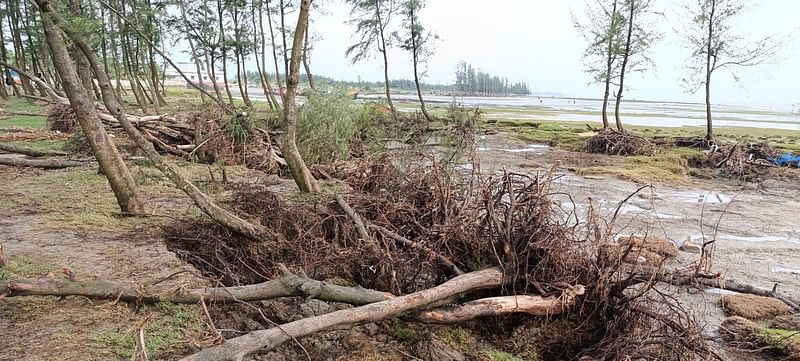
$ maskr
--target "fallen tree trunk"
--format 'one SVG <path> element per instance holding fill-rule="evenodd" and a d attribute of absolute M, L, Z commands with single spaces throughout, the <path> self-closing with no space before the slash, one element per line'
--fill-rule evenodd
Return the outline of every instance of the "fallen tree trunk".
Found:
<path fill-rule="evenodd" d="M 777 291 L 777 284 L 770 290 L 739 282 L 735 280 L 722 278 L 721 275 L 707 275 L 688 272 L 677 272 L 666 270 L 661 270 L 651 267 L 642 267 L 638 269 L 630 271 L 640 273 L 639 279 L 644 280 L 656 277 L 661 282 L 677 286 L 703 286 L 711 288 L 717 288 L 735 292 L 774 298 L 781 300 L 795 311 L 800 312 L 800 301 L 792 299 L 782 294 Z"/>
<path fill-rule="evenodd" d="M 92 163 L 89 162 L 67 160 L 47 159 L 42 160 L 40 159 L 31 159 L 9 158 L 0 158 L 0 165 L 46 169 L 61 169 L 65 168 L 85 166 Z"/>
<path fill-rule="evenodd" d="M 0 143 L 0 151 L 12 153 L 21 154 L 33 157 L 54 156 L 65 156 L 69 154 L 69 153 L 63 151 L 44 149 L 38 149 L 20 146 L 8 143 Z"/>
<path fill-rule="evenodd" d="M 357 287 L 346 287 L 311 279 L 305 276 L 294 274 L 281 265 L 282 277 L 258 284 L 230 287 L 210 287 L 190 289 L 171 289 L 159 286 L 147 286 L 117 282 L 103 281 L 76 281 L 68 279 L 41 279 L 0 281 L 0 293 L 6 297 L 29 296 L 82 296 L 98 299 L 117 300 L 130 302 L 153 303 L 164 301 L 175 303 L 221 302 L 252 301 L 298 296 L 318 299 L 326 301 L 361 305 L 384 301 L 395 297 L 388 293 Z"/>
<path fill-rule="evenodd" d="M 504 315 L 516 313 L 523 313 L 535 316 L 548 316 L 560 314 L 575 304 L 575 296 L 583 294 L 583 289 L 581 285 L 579 293 L 566 293 L 560 297 L 547 297 L 523 295 L 486 298 L 473 301 L 458 305 L 448 306 L 420 313 L 414 318 L 419 322 L 436 324 L 455 324 L 478 318 Z"/>
<path fill-rule="evenodd" d="M 452 279 L 438 286 L 422 291 L 380 302 L 354 308 L 337 311 L 319 316 L 307 318 L 281 325 L 270 329 L 255 331 L 226 341 L 220 345 L 205 349 L 183 359 L 183 361 L 240 360 L 247 355 L 260 350 L 270 350 L 289 340 L 341 327 L 350 327 L 396 317 L 426 306 L 440 300 L 471 291 L 501 286 L 504 279 L 502 271 L 496 268 L 473 272 Z"/>

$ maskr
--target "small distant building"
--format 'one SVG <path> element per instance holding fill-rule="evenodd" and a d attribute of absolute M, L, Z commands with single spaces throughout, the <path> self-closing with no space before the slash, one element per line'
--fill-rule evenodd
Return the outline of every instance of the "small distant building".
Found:
<path fill-rule="evenodd" d="M 190 82 L 199 85 L 201 77 L 204 86 L 211 86 L 211 84 L 217 85 L 217 79 L 221 79 L 222 70 L 215 70 L 214 78 L 206 69 L 202 69 L 203 74 L 198 74 L 196 64 L 192 63 L 178 63 L 176 64 L 179 71 L 171 67 L 167 68 L 165 72 L 165 78 L 168 80 L 182 82 L 186 80 L 182 77 L 181 72 L 188 78 Z"/>

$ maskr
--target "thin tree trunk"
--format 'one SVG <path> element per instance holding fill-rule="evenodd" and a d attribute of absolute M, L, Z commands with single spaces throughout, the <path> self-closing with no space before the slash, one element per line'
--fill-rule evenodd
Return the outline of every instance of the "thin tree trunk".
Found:
<path fill-rule="evenodd" d="M 296 114 L 297 110 L 296 93 L 299 81 L 299 72 L 304 34 L 307 30 L 308 24 L 310 0 L 301 0 L 301 7 L 295 32 L 291 56 L 291 62 L 287 80 L 287 90 L 284 96 L 284 131 L 281 149 L 295 181 L 302 192 L 318 193 L 320 190 L 319 185 L 307 167 L 300 153 L 296 143 Z"/>
<path fill-rule="evenodd" d="M 0 80 L 2 83 L 0 86 L 0 98 L 4 99 L 8 99 L 8 93 L 5 85 L 7 74 L 7 70 L 0 68 L 2 70 L 2 74 L 0 74 Z M 5 45 L 5 41 L 0 41 L 0 61 L 4 62 L 8 61 L 7 57 L 7 53 Z M 0 16 L 0 39 L 5 39 L 3 28 L 3 18 L 4 17 Z"/>
<path fill-rule="evenodd" d="M 163 159 L 154 148 L 152 143 L 146 139 L 138 129 L 134 127 L 126 115 L 123 106 L 116 96 L 107 75 L 103 71 L 96 56 L 90 47 L 78 36 L 73 35 L 72 39 L 86 56 L 97 76 L 103 95 L 103 101 L 106 107 L 140 149 L 154 165 L 158 169 L 164 173 L 176 186 L 187 194 L 202 211 L 215 221 L 233 231 L 255 240 L 267 241 L 270 234 L 261 227 L 248 222 L 218 206 L 213 202 L 191 182 L 182 175 L 175 166 Z M 54 13 L 46 3 L 42 5 L 42 12 Z M 52 16 L 63 22 L 57 15 Z M 65 30 L 69 32 L 69 28 L 65 26 Z"/>
<path fill-rule="evenodd" d="M 270 30 L 271 41 L 273 57 L 275 68 L 276 83 L 279 90 L 287 85 L 281 81 L 278 59 L 277 50 L 275 39 L 274 29 L 272 21 L 270 2 L 271 1 L 267 0 L 267 13 L 268 23 Z M 283 102 L 285 102 L 285 97 L 281 96 Z"/>
<path fill-rule="evenodd" d="M 603 101 L 602 113 L 603 129 L 609 129 L 608 110 L 608 102 L 610 95 L 610 89 L 613 69 L 614 57 L 614 38 L 612 35 L 616 30 L 617 10 L 618 0 L 613 1 L 611 16 L 611 22 L 609 29 L 607 44 L 607 56 L 606 60 L 607 64 L 605 75 L 605 89 Z"/>
<path fill-rule="evenodd" d="M 281 109 L 274 97 L 273 92 L 266 69 L 266 42 L 265 33 L 263 27 L 263 1 L 259 0 L 259 7 L 257 11 L 254 7 L 253 12 L 258 14 L 258 23 L 257 25 L 255 16 L 252 16 L 253 26 L 254 30 L 256 30 L 254 38 L 254 51 L 256 58 L 256 64 L 264 94 L 269 104 L 271 110 Z M 258 42 L 260 39 L 261 55 L 258 51 L 259 47 Z"/>
<path fill-rule="evenodd" d="M 212 83 L 216 97 L 216 101 L 221 104 L 222 100 L 222 96 L 217 82 L 214 57 L 216 52 L 215 49 L 217 48 L 210 46 L 206 46 L 205 56 L 208 69 L 210 73 Z M 204 38 L 208 32 L 209 19 L 208 18 L 208 0 L 204 0 L 203 5 L 203 17 L 203 26 L 202 31 L 204 42 L 211 42 Z"/>
<path fill-rule="evenodd" d="M 287 56 L 288 51 L 287 36 L 287 30 L 285 25 L 286 7 L 284 0 L 279 0 L 280 10 L 280 15 L 281 35 L 283 46 L 282 52 L 284 64 L 284 73 L 287 78 L 290 70 L 289 58 Z M 288 79 L 287 80 L 287 89 L 288 87 Z"/>
<path fill-rule="evenodd" d="M 706 39 L 707 45 L 706 73 L 705 90 L 706 113 L 707 123 L 707 127 L 706 140 L 710 141 L 713 140 L 713 128 L 711 102 L 711 79 L 715 64 L 712 64 L 712 57 L 714 57 L 713 63 L 717 61 L 713 54 L 712 41 L 714 33 L 713 22 L 716 15 L 716 0 L 711 0 L 711 9 L 708 21 L 708 38 Z"/>
<path fill-rule="evenodd" d="M 156 112 L 160 113 L 159 108 L 167 105 L 166 101 L 163 96 L 162 88 L 159 87 L 160 83 L 158 77 L 158 68 L 155 61 L 154 49 L 155 45 L 155 41 L 151 40 L 146 42 L 148 43 L 147 53 L 152 85 L 152 91 L 157 105 Z M 159 29 L 153 29 L 156 25 L 156 20 L 153 15 L 152 6 L 150 0 L 146 0 L 145 3 L 147 7 L 147 32 L 146 32 L 150 40 L 158 37 L 156 34 Z"/>
<path fill-rule="evenodd" d="M 188 19 L 186 15 L 185 0 L 178 0 L 179 5 L 184 26 L 184 30 L 186 35 L 186 39 L 189 44 L 192 58 L 195 64 L 197 74 L 199 79 L 198 80 L 201 88 L 204 88 L 204 82 L 202 68 L 200 60 L 197 56 L 197 52 L 193 41 L 191 37 L 191 33 Z M 206 99 L 205 95 L 201 93 L 201 101 L 206 104 Z"/>
<path fill-rule="evenodd" d="M 384 24 L 384 20 L 381 18 L 381 14 L 379 6 L 379 2 L 375 2 L 376 10 L 376 16 L 378 21 L 379 33 L 379 40 L 382 47 L 378 49 L 382 54 L 383 58 L 384 72 L 385 88 L 385 92 L 390 110 L 394 118 L 397 119 L 397 114 L 393 102 L 391 98 L 390 83 L 388 69 L 388 52 L 387 45 L 384 33 L 384 28 L 386 24 Z"/>
<path fill-rule="evenodd" d="M 302 59 L 303 57 L 303 63 L 307 77 L 310 88 L 314 91 L 316 91 L 316 88 L 314 84 L 313 77 L 310 66 L 310 60 L 308 48 L 309 46 L 309 32 L 307 31 L 305 35 Z"/>
<path fill-rule="evenodd" d="M 53 62 L 63 81 L 65 92 L 86 136 L 102 171 L 108 179 L 122 212 L 134 214 L 145 214 L 147 207 L 143 196 L 139 191 L 128 169 L 119 154 L 113 142 L 108 136 L 99 118 L 93 102 L 89 97 L 88 92 L 83 86 L 73 66 L 67 50 L 65 40 L 51 18 L 47 16 L 51 13 L 45 0 L 36 0 L 43 14 L 42 21 L 47 41 L 50 47 Z"/>
<path fill-rule="evenodd" d="M 620 82 L 616 98 L 615 111 L 615 119 L 618 132 L 624 133 L 625 131 L 620 118 L 620 109 L 624 88 L 624 81 L 627 65 L 628 64 L 631 51 L 632 34 L 634 29 L 635 1 L 631 1 L 629 5 L 629 15 L 627 33 L 627 37 L 625 51 L 623 55 L 623 62 L 620 71 Z"/>
<path fill-rule="evenodd" d="M 411 13 L 409 17 L 411 22 L 411 36 L 412 44 L 413 66 L 415 84 L 417 92 L 421 107 L 421 110 L 426 119 L 430 122 L 434 120 L 433 119 L 426 109 L 426 105 L 422 94 L 418 72 L 418 62 L 419 64 L 418 53 L 419 51 L 418 46 L 421 45 L 417 43 L 418 36 L 421 35 L 415 33 L 416 26 L 415 21 L 416 14 L 413 13 L 413 7 L 412 7 Z"/>
<path fill-rule="evenodd" d="M 228 48 L 225 42 L 224 29 L 222 0 L 217 0 L 217 6 L 219 18 L 218 25 L 220 34 L 219 43 L 221 47 L 222 57 L 222 61 L 223 81 L 226 94 L 228 99 L 229 105 L 233 106 L 234 104 L 232 94 L 228 83 L 227 64 L 227 58 Z"/>
<path fill-rule="evenodd" d="M 21 38 L 21 33 L 19 23 L 19 19 L 22 15 L 19 11 L 19 5 L 18 0 L 10 0 L 8 3 L 8 9 L 10 29 L 15 53 L 15 59 L 17 66 L 24 70 L 28 70 L 25 50 Z M 35 95 L 33 88 L 28 80 L 20 76 L 23 91 L 27 95 Z"/>

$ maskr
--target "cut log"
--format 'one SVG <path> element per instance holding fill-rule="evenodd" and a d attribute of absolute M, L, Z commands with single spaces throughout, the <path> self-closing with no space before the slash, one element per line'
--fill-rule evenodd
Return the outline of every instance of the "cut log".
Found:
<path fill-rule="evenodd" d="M 419 322 L 436 324 L 455 324 L 479 318 L 497 316 L 518 313 L 523 313 L 535 316 L 548 316 L 560 314 L 575 304 L 575 297 L 549 297 L 545 298 L 540 296 L 518 295 L 520 296 L 511 296 L 495 297 L 476 300 L 459 305 L 448 306 L 420 313 L 414 318 Z"/>
<path fill-rule="evenodd" d="M 33 157 L 54 156 L 65 156 L 69 154 L 69 153 L 63 151 L 44 149 L 37 149 L 26 147 L 19 146 L 14 144 L 6 143 L 0 143 L 0 151 L 12 153 L 21 154 Z"/>
<path fill-rule="evenodd" d="M 258 284 L 232 287 L 213 287 L 189 289 L 171 289 L 159 286 L 147 286 L 117 282 L 103 281 L 76 281 L 68 279 L 41 279 L 0 281 L 0 293 L 6 297 L 27 296 L 84 296 L 89 298 L 115 300 L 130 302 L 153 303 L 164 301 L 175 303 L 198 303 L 202 300 L 210 302 L 254 301 L 297 296 L 320 299 L 326 301 L 361 305 L 383 301 L 393 298 L 391 294 L 358 287 L 346 287 L 311 279 L 305 276 L 293 274 L 286 267 L 281 267 L 282 277 Z"/>
<path fill-rule="evenodd" d="M 349 327 L 401 316 L 440 300 L 471 291 L 501 286 L 504 278 L 502 271 L 495 268 L 465 274 L 452 279 L 438 286 L 422 291 L 380 302 L 354 308 L 337 311 L 319 316 L 307 318 L 281 325 L 270 329 L 255 331 L 226 341 L 220 345 L 202 350 L 183 359 L 183 361 L 242 360 L 244 356 L 262 350 L 270 350 L 287 341 L 325 331 L 343 327 Z"/>
<path fill-rule="evenodd" d="M 91 164 L 90 162 L 68 160 L 46 159 L 42 160 L 38 159 L 3 158 L 0 158 L 0 165 L 5 165 L 10 166 L 49 169 L 60 169 L 72 167 L 79 167 Z"/>

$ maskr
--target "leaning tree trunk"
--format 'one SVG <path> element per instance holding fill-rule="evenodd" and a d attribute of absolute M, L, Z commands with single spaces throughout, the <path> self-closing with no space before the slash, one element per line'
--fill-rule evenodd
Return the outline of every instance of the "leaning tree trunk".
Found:
<path fill-rule="evenodd" d="M 375 3 L 376 9 L 376 14 L 378 22 L 379 32 L 379 39 L 381 46 L 379 50 L 382 54 L 383 58 L 384 72 L 385 88 L 385 92 L 390 110 L 394 118 L 397 119 L 396 109 L 391 98 L 390 83 L 388 71 L 388 54 L 387 43 L 384 34 L 384 26 L 385 28 L 384 20 L 382 19 L 378 2 Z"/>
<path fill-rule="evenodd" d="M 271 84 L 269 82 L 266 67 L 266 44 L 265 33 L 263 27 L 263 17 L 262 13 L 263 2 L 259 0 L 259 8 L 257 12 L 253 3 L 252 13 L 258 13 L 258 24 L 256 24 L 256 17 L 252 15 L 251 19 L 253 23 L 254 35 L 253 49 L 256 59 L 256 64 L 259 77 L 262 88 L 271 110 L 281 109 L 274 96 Z M 261 52 L 259 55 L 259 39 L 260 41 L 260 46 Z"/>
<path fill-rule="evenodd" d="M 426 105 L 422 94 L 418 72 L 419 57 L 419 53 L 418 34 L 414 32 L 419 32 L 416 29 L 415 18 L 416 14 L 414 14 L 412 9 L 412 13 L 409 17 L 411 21 L 411 35 L 412 45 L 413 67 L 415 84 L 418 96 L 420 103 L 422 113 L 429 122 L 433 121 L 433 119 L 426 109 Z"/>
<path fill-rule="evenodd" d="M 270 29 L 271 44 L 272 46 L 273 59 L 275 67 L 276 85 L 279 89 L 285 86 L 281 79 L 280 74 L 276 44 L 275 40 L 274 27 L 272 22 L 272 18 L 270 4 L 269 0 L 266 0 L 268 25 Z M 282 95 L 282 101 L 286 100 Z"/>
<path fill-rule="evenodd" d="M 6 69 L 0 68 L 2 70 L 2 74 L 0 74 L 0 81 L 4 82 L 0 87 L 0 99 L 8 99 L 8 93 L 5 85 L 6 75 Z M 5 42 L 0 40 L 0 61 L 7 62 L 7 52 L 5 46 Z M 0 39 L 5 39 L 3 31 L 3 18 L 4 17 L 0 16 Z"/>
<path fill-rule="evenodd" d="M 309 85 L 309 86 L 313 91 L 317 91 L 314 83 L 310 65 L 310 58 L 308 46 L 309 46 L 309 32 L 307 31 L 305 35 L 302 58 Z"/>
<path fill-rule="evenodd" d="M 99 164 L 100 168 L 107 178 L 116 197 L 122 212 L 140 214 L 146 213 L 146 203 L 142 195 L 139 191 L 129 171 L 107 133 L 99 118 L 93 102 L 81 82 L 70 58 L 63 38 L 60 31 L 55 25 L 51 17 L 41 16 L 46 39 L 50 47 L 53 62 L 62 80 L 65 92 Z M 44 0 L 36 0 L 43 14 L 48 14 L 49 4 Z"/>
<path fill-rule="evenodd" d="M 180 173 L 175 166 L 163 159 L 154 148 L 152 143 L 145 138 L 139 130 L 135 128 L 125 114 L 123 106 L 114 92 L 109 78 L 104 72 L 100 63 L 93 51 L 82 38 L 71 32 L 72 39 L 75 43 L 86 56 L 98 78 L 98 82 L 102 91 L 102 97 L 107 109 L 117 120 L 126 132 L 133 140 L 139 149 L 143 151 L 156 168 L 163 172 L 176 186 L 187 194 L 203 212 L 215 221 L 233 231 L 255 240 L 267 240 L 268 234 L 262 227 L 249 223 L 215 204 L 191 182 Z M 63 23 L 66 23 L 54 13 L 46 2 L 42 7 L 42 11 Z M 64 30 L 69 33 L 69 27 L 65 26 Z"/>
<path fill-rule="evenodd" d="M 616 98 L 615 111 L 615 119 L 618 132 L 624 133 L 625 131 L 620 118 L 620 109 L 624 88 L 624 82 L 626 70 L 631 53 L 632 39 L 632 34 L 634 30 L 634 26 L 635 4 L 630 4 L 628 23 L 626 44 L 625 51 L 623 55 L 623 62 L 620 71 L 620 82 Z"/>
<path fill-rule="evenodd" d="M 198 79 L 200 87 L 205 88 L 204 84 L 202 68 L 200 60 L 197 55 L 197 52 L 194 43 L 192 39 L 191 34 L 189 27 L 189 21 L 186 15 L 185 0 L 178 0 L 179 8 L 180 6 L 181 15 L 186 35 L 186 39 L 190 47 L 192 59 L 194 60 L 196 71 L 198 75 Z M 206 96 L 201 93 L 201 100 L 204 104 L 206 101 Z"/>
<path fill-rule="evenodd" d="M 284 98 L 284 132 L 281 149 L 295 181 L 302 192 L 318 193 L 321 189 L 303 160 L 296 143 L 296 114 L 297 110 L 296 99 L 296 93 L 299 81 L 299 72 L 304 34 L 307 30 L 308 24 L 310 0 L 302 0 L 292 48 L 290 66 L 287 81 L 287 89 Z"/>

